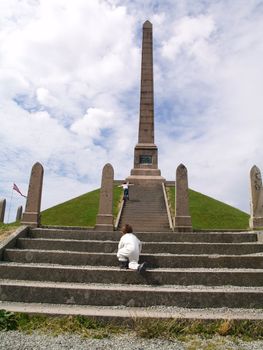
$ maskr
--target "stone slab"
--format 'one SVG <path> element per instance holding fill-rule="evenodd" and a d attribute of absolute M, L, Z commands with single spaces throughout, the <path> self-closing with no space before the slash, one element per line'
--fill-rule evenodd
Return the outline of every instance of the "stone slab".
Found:
<path fill-rule="evenodd" d="M 0 280 L 0 300 L 13 302 L 19 300 L 22 302 L 46 303 L 106 306 L 114 306 L 123 305 L 133 307 L 158 306 L 159 305 L 196 308 L 216 307 L 247 308 L 263 309 L 263 287 L 232 287 L 186 286 L 159 287 L 128 285 L 114 285 L 108 286 L 96 284 L 95 285 L 48 282 L 27 281 L 26 285 L 24 281 Z"/>
<path fill-rule="evenodd" d="M 97 230 L 114 231 L 113 203 L 113 191 L 114 171 L 112 165 L 108 163 L 104 167 L 102 171 L 102 175 L 100 195 L 99 210 L 96 220 L 96 224 L 95 229 Z"/>
<path fill-rule="evenodd" d="M 44 170 L 42 165 L 38 162 L 33 165 L 31 172 L 28 191 L 26 204 L 25 211 L 22 217 L 21 222 L 23 224 L 28 225 L 32 227 L 38 227 L 40 224 L 40 212 L 41 204 L 42 190 Z"/>
<path fill-rule="evenodd" d="M 142 248 L 142 253 L 153 254 L 169 253 L 172 254 L 198 254 L 196 255 L 205 254 L 238 255 L 260 253 L 263 255 L 263 244 L 258 242 L 252 243 L 210 243 L 176 242 L 144 242 Z M 50 250 L 62 250 L 84 252 L 94 252 L 117 253 L 117 241 L 80 240 L 68 239 L 69 240 L 53 239 L 42 239 L 18 238 L 17 243 L 17 247 L 20 249 L 32 249 L 41 250 L 45 249 Z"/>
<path fill-rule="evenodd" d="M 152 233 L 150 232 L 141 232 L 137 231 L 136 235 L 141 241 L 156 242 L 198 242 L 228 243 L 257 242 L 259 233 L 251 232 L 203 232 L 185 233 L 161 232 L 161 231 Z M 81 229 L 75 229 L 68 227 L 67 229 L 61 228 L 62 229 L 48 228 L 37 228 L 29 230 L 29 237 L 38 238 L 55 238 L 59 239 L 96 240 L 110 240 L 119 241 L 120 237 L 120 232 L 118 231 L 110 232 Z"/>
<path fill-rule="evenodd" d="M 4 240 L 0 242 L 0 261 L 3 260 L 4 250 L 8 248 L 12 248 L 15 247 L 16 243 L 18 238 L 25 237 L 27 236 L 28 232 L 28 227 L 26 226 L 22 226 L 18 228 L 5 239 Z"/>
<path fill-rule="evenodd" d="M 142 319 L 154 319 L 158 320 L 163 319 L 174 319 L 195 321 L 202 320 L 209 320 L 213 321 L 218 320 L 238 320 L 242 321 L 259 320 L 263 320 L 263 314 L 261 310 L 255 309 L 236 309 L 214 308 L 204 309 L 176 308 L 171 309 L 171 307 L 159 309 L 157 308 L 134 308 L 132 307 L 119 309 L 108 307 L 100 308 L 92 306 L 70 305 L 35 303 L 2 302 L 0 303 L 0 308 L 8 311 L 31 314 L 41 314 L 51 316 L 58 316 L 79 315 L 105 322 L 115 322 L 119 324 L 130 322 L 132 325 L 134 321 Z"/>
<path fill-rule="evenodd" d="M 194 267 L 219 268 L 246 268 L 263 269 L 263 253 L 258 253 L 246 255 L 224 255 L 212 254 L 206 255 L 162 254 L 143 254 L 140 255 L 140 262 L 146 261 L 151 268 L 161 267 L 164 268 L 190 268 Z M 82 252 L 50 250 L 35 250 L 25 249 L 21 250 L 15 249 L 6 249 L 4 252 L 4 260 L 7 261 L 27 263 L 45 263 L 67 265 L 83 265 L 106 266 L 118 266 L 118 262 L 115 253 L 106 253 Z"/>
<path fill-rule="evenodd" d="M 1 199 L 0 202 L 0 223 L 3 223 L 4 221 L 5 214 L 6 204 L 6 199 Z"/>
<path fill-rule="evenodd" d="M 144 274 L 139 274 L 131 270 L 120 270 L 119 267 L 106 267 L 58 265 L 42 264 L 35 265 L 28 263 L 6 263 L 0 263 L 0 276 L 4 279 L 46 281 L 77 283 L 132 284 L 163 285 L 190 285 L 217 286 L 224 285 L 256 287 L 263 286 L 263 270 L 245 269 L 217 269 L 211 270 L 204 268 L 175 269 L 169 268 L 163 268 L 147 270 Z"/>
<path fill-rule="evenodd" d="M 182 163 L 177 167 L 176 174 L 176 196 L 175 201 L 176 205 L 175 210 L 174 226 L 174 230 L 180 232 L 192 232 L 192 222 L 189 210 L 189 203 L 188 184 L 188 180 L 187 169 Z"/>

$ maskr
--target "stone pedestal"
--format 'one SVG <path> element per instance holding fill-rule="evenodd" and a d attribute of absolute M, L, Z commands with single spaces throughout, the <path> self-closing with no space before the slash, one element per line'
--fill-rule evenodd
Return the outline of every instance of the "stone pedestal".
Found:
<path fill-rule="evenodd" d="M 16 219 L 16 221 L 20 221 L 22 217 L 23 209 L 22 205 L 21 207 L 20 205 L 17 210 Z"/>
<path fill-rule="evenodd" d="M 250 175 L 250 192 L 251 196 L 250 203 L 250 216 L 249 225 L 251 229 L 262 228 L 263 228 L 263 194 L 262 179 L 260 169 L 256 166 L 255 165 L 251 168 Z"/>
<path fill-rule="evenodd" d="M 188 187 L 188 183 L 187 168 L 182 164 L 180 164 L 177 169 L 176 174 L 176 190 L 175 197 L 176 195 L 175 202 L 176 204 L 174 221 L 175 231 L 180 232 L 193 232 L 192 226 L 192 222 L 189 210 L 189 202 Z"/>
<path fill-rule="evenodd" d="M 43 177 L 44 171 L 43 167 L 40 163 L 36 163 L 32 168 L 29 184 L 26 206 L 25 211 L 22 217 L 21 224 L 28 225 L 32 227 L 38 227 L 40 224 L 40 213 L 41 203 L 42 191 Z"/>
<path fill-rule="evenodd" d="M 5 214 L 6 204 L 6 199 L 2 199 L 1 201 L 0 199 L 0 223 L 3 223 L 4 221 Z"/>
<path fill-rule="evenodd" d="M 256 229 L 263 228 L 263 217 L 250 217 L 249 222 L 249 226 L 251 230 Z"/>
<path fill-rule="evenodd" d="M 97 216 L 95 229 L 103 231 L 114 231 L 113 204 L 113 190 L 114 172 L 113 168 L 110 164 L 106 164 L 103 169 L 102 174 L 101 187 L 100 194 L 99 211 Z"/>

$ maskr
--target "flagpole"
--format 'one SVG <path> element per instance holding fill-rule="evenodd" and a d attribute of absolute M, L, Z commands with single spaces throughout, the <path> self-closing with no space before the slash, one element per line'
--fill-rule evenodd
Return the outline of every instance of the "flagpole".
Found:
<path fill-rule="evenodd" d="M 7 223 L 9 223 L 10 213 L 12 203 L 13 195 L 13 188 L 12 186 L 12 191 L 10 201 L 8 213 L 8 216 Z"/>

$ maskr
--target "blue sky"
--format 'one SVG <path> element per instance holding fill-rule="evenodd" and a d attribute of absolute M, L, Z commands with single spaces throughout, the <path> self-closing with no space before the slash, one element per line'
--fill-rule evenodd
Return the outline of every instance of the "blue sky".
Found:
<path fill-rule="evenodd" d="M 141 31 L 143 22 L 148 19 L 153 23 L 154 47 L 155 128 L 155 140 L 159 150 L 159 166 L 164 177 L 169 180 L 175 179 L 176 167 L 183 162 L 188 169 L 190 187 L 249 212 L 249 170 L 255 164 L 263 170 L 262 132 L 263 128 L 263 1 L 220 0 L 216 1 L 171 1 L 63 0 L 0 0 L 0 146 L 0 198 L 6 198 L 8 212 L 13 181 L 26 194 L 32 165 L 37 161 L 41 162 L 45 170 L 42 209 L 46 208 L 89 191 L 100 186 L 101 169 L 106 162 L 113 164 L 116 180 L 128 176 L 133 165 L 133 150 L 137 141 L 140 77 Z M 10 221 L 14 217 L 17 206 L 25 204 L 23 198 L 14 192 Z"/>

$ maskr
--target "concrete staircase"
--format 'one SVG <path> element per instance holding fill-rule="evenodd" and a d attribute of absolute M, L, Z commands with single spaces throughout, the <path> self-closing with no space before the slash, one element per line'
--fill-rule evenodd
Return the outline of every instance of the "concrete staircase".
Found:
<path fill-rule="evenodd" d="M 210 314 L 219 318 L 221 308 L 229 308 L 234 316 L 236 309 L 245 308 L 245 319 L 250 314 L 263 319 L 262 311 L 263 305 L 263 244 L 258 242 L 256 233 L 201 233 L 143 232 L 137 234 L 140 240 L 144 242 L 141 261 L 147 261 L 151 268 L 142 275 L 130 270 L 120 270 L 116 258 L 117 244 L 120 237 L 120 232 L 100 232 L 75 229 L 38 228 L 29 230 L 25 236 L 17 239 L 15 247 L 4 249 L 4 259 L 0 263 L 0 308 L 16 311 L 23 311 L 59 313 L 77 313 L 95 317 L 114 318 L 117 314 L 127 318 L 135 316 L 153 317 L 153 312 L 158 317 L 182 317 L 182 311 L 178 314 L 178 308 L 185 310 L 206 309 L 205 315 Z"/>
<path fill-rule="evenodd" d="M 161 183 L 150 183 L 148 184 L 135 184 L 129 187 L 129 200 L 125 202 L 120 222 L 118 227 L 120 228 L 126 223 L 131 224 L 135 232 L 140 231 L 147 232 L 170 231 L 169 223 L 168 218 L 163 191 Z"/>

